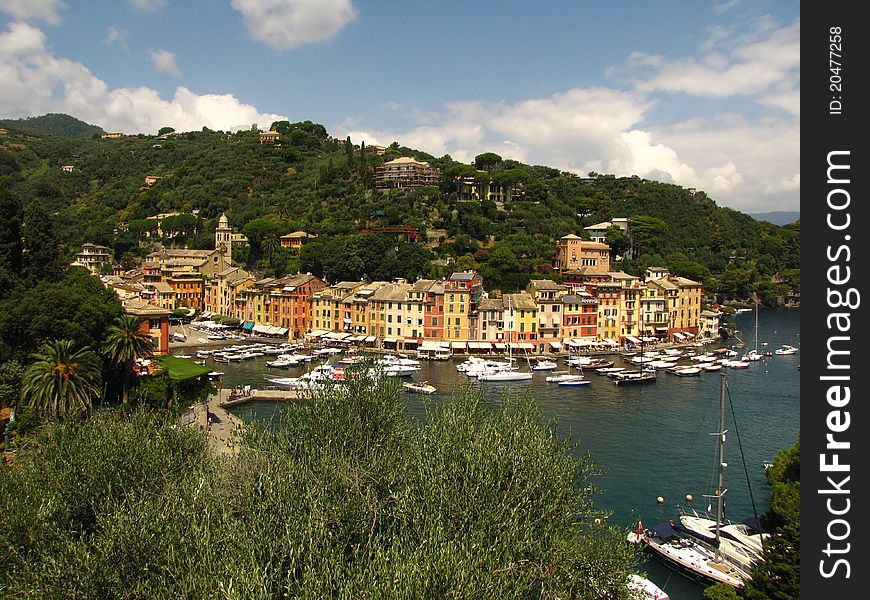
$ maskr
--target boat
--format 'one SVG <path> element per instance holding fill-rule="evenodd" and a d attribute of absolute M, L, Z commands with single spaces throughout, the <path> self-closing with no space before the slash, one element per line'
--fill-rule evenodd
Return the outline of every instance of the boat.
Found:
<path fill-rule="evenodd" d="M 630 534 L 629 540 L 638 543 L 644 543 L 651 552 L 669 567 L 681 574 L 706 584 L 723 583 L 739 589 L 750 579 L 749 572 L 754 561 L 746 558 L 749 552 L 742 544 L 734 543 L 723 535 L 723 528 L 726 524 L 723 517 L 724 498 L 726 491 L 724 485 L 725 453 L 725 439 L 726 376 L 723 370 L 720 381 L 719 422 L 718 431 L 713 434 L 717 437 L 718 480 L 716 490 L 708 497 L 716 500 L 716 509 L 712 521 L 712 532 L 705 522 L 700 527 L 697 519 L 677 522 L 673 520 L 665 521 L 646 531 L 639 522 L 637 533 Z"/>
<path fill-rule="evenodd" d="M 613 374 L 612 376 L 616 385 L 625 385 L 656 382 L 657 376 L 655 370 L 643 370 L 641 371 L 625 371 Z"/>
<path fill-rule="evenodd" d="M 435 387 L 426 381 L 422 381 L 418 382 L 407 382 L 403 383 L 403 388 L 407 391 L 426 394 L 431 394 L 437 391 Z"/>
<path fill-rule="evenodd" d="M 670 369 L 670 372 L 676 375 L 684 377 L 689 376 L 696 376 L 705 370 L 701 367 L 695 366 L 690 366 L 678 367 L 680 366 Z"/>
<path fill-rule="evenodd" d="M 638 574 L 630 574 L 628 586 L 631 600 L 670 600 L 670 596 L 666 593 L 658 586 L 649 579 Z"/>
<path fill-rule="evenodd" d="M 788 355 L 795 354 L 798 350 L 798 348 L 790 345 L 784 344 L 782 347 L 774 351 L 774 354 L 779 355 Z"/>
<path fill-rule="evenodd" d="M 754 342 L 754 348 L 743 356 L 743 360 L 752 361 L 752 362 L 761 360 L 763 358 L 763 354 L 759 351 L 758 334 L 758 304 L 756 301 L 755 308 Z"/>
<path fill-rule="evenodd" d="M 561 386 L 580 386 L 587 385 L 591 384 L 591 381 L 586 379 L 581 375 L 573 375 L 567 378 L 563 378 L 556 383 Z"/>
<path fill-rule="evenodd" d="M 279 357 L 275 360 L 271 361 L 266 361 L 266 365 L 271 368 L 286 368 L 297 364 L 299 364 L 286 358 Z"/>
<path fill-rule="evenodd" d="M 555 362 L 547 360 L 539 361 L 532 367 L 532 371 L 542 371 L 553 370 L 557 368 L 558 364 Z"/>
<path fill-rule="evenodd" d="M 603 375 L 607 376 L 625 371 L 625 367 L 608 367 L 604 368 L 595 369 L 595 373 L 599 375 Z"/>
<path fill-rule="evenodd" d="M 526 372 L 520 371 L 513 364 L 512 348 L 513 344 L 508 342 L 508 368 L 496 370 L 486 370 L 478 374 L 477 379 L 480 381 L 522 381 L 531 380 L 533 375 L 530 371 Z M 510 317 L 508 333 L 508 340 L 512 339 L 513 328 L 512 324 L 513 320 L 513 314 L 510 303 L 510 297 L 508 294 L 508 313 Z"/>
<path fill-rule="evenodd" d="M 500 370 L 498 371 L 483 372 L 478 375 L 477 379 L 480 381 L 518 381 L 531 380 L 533 376 L 532 372 L 527 372 L 516 370 Z"/>
<path fill-rule="evenodd" d="M 721 360 L 721 365 L 736 369 L 743 369 L 748 368 L 751 364 L 748 360 L 742 359 L 736 360 Z"/>

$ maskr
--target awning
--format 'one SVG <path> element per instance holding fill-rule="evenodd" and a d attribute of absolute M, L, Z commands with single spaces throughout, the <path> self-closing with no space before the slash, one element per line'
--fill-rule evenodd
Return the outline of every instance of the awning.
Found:
<path fill-rule="evenodd" d="M 253 330 L 255 333 L 259 333 L 264 334 L 268 332 L 271 328 L 271 327 L 267 325 L 263 325 L 257 324 L 253 326 Z"/>
<path fill-rule="evenodd" d="M 631 336 L 625 336 L 626 339 L 632 343 L 636 345 L 637 345 L 641 344 L 641 340 L 635 337 Z"/>
<path fill-rule="evenodd" d="M 489 342 L 468 342 L 467 344 L 469 349 L 484 350 L 488 350 L 492 349 L 492 344 Z"/>
<path fill-rule="evenodd" d="M 365 343 L 370 343 L 375 341 L 376 340 L 376 336 L 366 336 L 364 340 Z"/>
<path fill-rule="evenodd" d="M 578 338 L 573 338 L 569 340 L 566 340 L 566 344 L 577 347 L 584 347 L 591 346 L 596 344 L 596 342 L 584 339 Z"/>
<path fill-rule="evenodd" d="M 674 338 L 678 339 L 679 340 L 683 340 L 686 338 L 685 337 L 682 333 L 678 332 L 674 332 L 673 334 Z"/>
<path fill-rule="evenodd" d="M 561 350 L 562 346 L 560 342 L 549 342 L 549 344 L 552 349 L 557 351 Z"/>
<path fill-rule="evenodd" d="M 398 338 L 392 337 L 387 337 L 383 339 L 383 343 L 396 343 L 398 340 Z"/>
<path fill-rule="evenodd" d="M 683 332 L 683 335 L 687 337 L 688 338 L 692 338 L 696 335 L 690 332 Z"/>
<path fill-rule="evenodd" d="M 503 350 L 506 349 L 506 344 L 504 343 L 497 342 L 493 343 L 495 349 L 499 350 Z"/>
<path fill-rule="evenodd" d="M 534 349 L 534 344 L 533 344 L 526 342 L 519 342 L 512 345 L 515 348 L 523 350 L 527 350 Z"/>
<path fill-rule="evenodd" d="M 254 327 L 254 322 L 252 321 L 245 321 L 242 325 L 242 329 L 245 330 L 252 330 Z"/>
<path fill-rule="evenodd" d="M 424 351 L 433 351 L 441 349 L 441 346 L 439 342 L 428 341 L 424 341 L 417 350 Z"/>
<path fill-rule="evenodd" d="M 329 332 L 327 330 L 319 329 L 315 329 L 317 330 L 313 330 L 310 332 L 305 334 L 306 339 L 307 338 L 318 338 Z"/>
<path fill-rule="evenodd" d="M 409 349 L 418 345 L 419 341 L 416 339 L 405 339 L 404 342 L 404 347 L 408 349 Z"/>
<path fill-rule="evenodd" d="M 619 346 L 618 342 L 610 338 L 605 338 L 602 342 L 608 345 L 613 346 Z"/>
<path fill-rule="evenodd" d="M 463 350 L 466 348 L 466 342 L 464 341 L 452 341 L 450 344 L 451 349 L 456 350 L 458 349 Z"/>

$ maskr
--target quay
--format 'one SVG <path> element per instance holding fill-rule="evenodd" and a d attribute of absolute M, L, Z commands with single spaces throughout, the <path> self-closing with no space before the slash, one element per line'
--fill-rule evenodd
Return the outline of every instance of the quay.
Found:
<path fill-rule="evenodd" d="M 221 389 L 217 398 L 217 403 L 220 408 L 230 408 L 250 402 L 255 401 L 295 401 L 303 398 L 298 390 L 293 390 L 272 386 L 264 388 L 256 388 L 248 386 L 233 388 Z"/>

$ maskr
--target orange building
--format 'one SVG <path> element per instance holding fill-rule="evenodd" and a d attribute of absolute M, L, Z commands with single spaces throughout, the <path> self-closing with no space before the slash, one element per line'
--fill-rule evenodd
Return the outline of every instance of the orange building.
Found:
<path fill-rule="evenodd" d="M 607 244 L 585 240 L 574 234 L 568 234 L 557 241 L 555 269 L 559 271 L 565 271 L 577 269 L 584 267 L 593 267 L 605 271 L 610 271 L 610 248 Z"/>
<path fill-rule="evenodd" d="M 122 303 L 125 313 L 139 317 L 140 321 L 140 331 L 150 336 L 154 345 L 154 355 L 168 355 L 169 345 L 169 310 L 135 299 L 129 299 Z"/>

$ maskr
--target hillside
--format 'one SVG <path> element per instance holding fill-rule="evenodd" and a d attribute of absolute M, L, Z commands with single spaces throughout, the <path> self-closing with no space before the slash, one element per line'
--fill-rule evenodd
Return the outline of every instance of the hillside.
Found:
<path fill-rule="evenodd" d="M 632 240 L 616 235 L 609 241 L 619 255 L 631 246 L 633 259 L 616 264 L 628 272 L 639 274 L 648 266 L 665 266 L 680 275 L 704 281 L 705 287 L 726 297 L 745 298 L 756 292 L 773 303 L 790 289 L 799 290 L 799 224 L 780 227 L 719 206 L 702 192 L 694 193 L 679 186 L 630 177 L 603 175 L 581 178 L 544 166 L 526 165 L 489 153 L 478 156 L 476 165 L 458 163 L 448 156 L 436 157 L 394 143 L 381 154 L 331 138 L 323 126 L 308 122 L 275 124 L 284 136 L 280 146 L 260 144 L 256 131 L 229 133 L 207 130 L 162 136 L 142 135 L 111 139 L 51 135 L 23 136 L 12 130 L 0 139 L 0 177 L 24 207 L 36 200 L 49 215 L 63 251 L 69 258 L 83 241 L 113 247 L 115 258 L 132 266 L 155 239 L 148 216 L 181 211 L 162 241 L 166 244 L 213 248 L 213 230 L 220 215 L 226 213 L 233 228 L 247 235 L 250 245 L 232 256 L 273 275 L 303 269 L 336 281 L 341 279 L 439 276 L 449 268 L 478 268 L 489 289 L 518 290 L 531 278 L 551 277 L 556 239 L 570 233 L 583 235 L 583 227 L 618 217 L 632 218 Z M 440 168 L 439 185 L 410 191 L 374 187 L 375 167 L 400 156 L 413 156 Z M 460 200 L 457 179 L 460 175 L 501 184 L 514 192 L 505 202 Z M 319 236 L 296 258 L 277 247 L 277 237 L 299 229 Z M 419 242 L 396 242 L 386 235 L 364 235 L 362 231 L 386 226 L 408 226 L 419 230 Z M 147 186 L 145 176 L 161 177 Z M 61 171 L 62 164 L 74 167 L 72 172 Z"/>
<path fill-rule="evenodd" d="M 103 132 L 102 128 L 88 124 L 73 117 L 63 114 L 48 114 L 24 119 L 12 119 L 0 120 L 0 127 L 8 128 L 26 133 L 42 135 L 49 135 L 73 138 L 89 138 Z"/>

